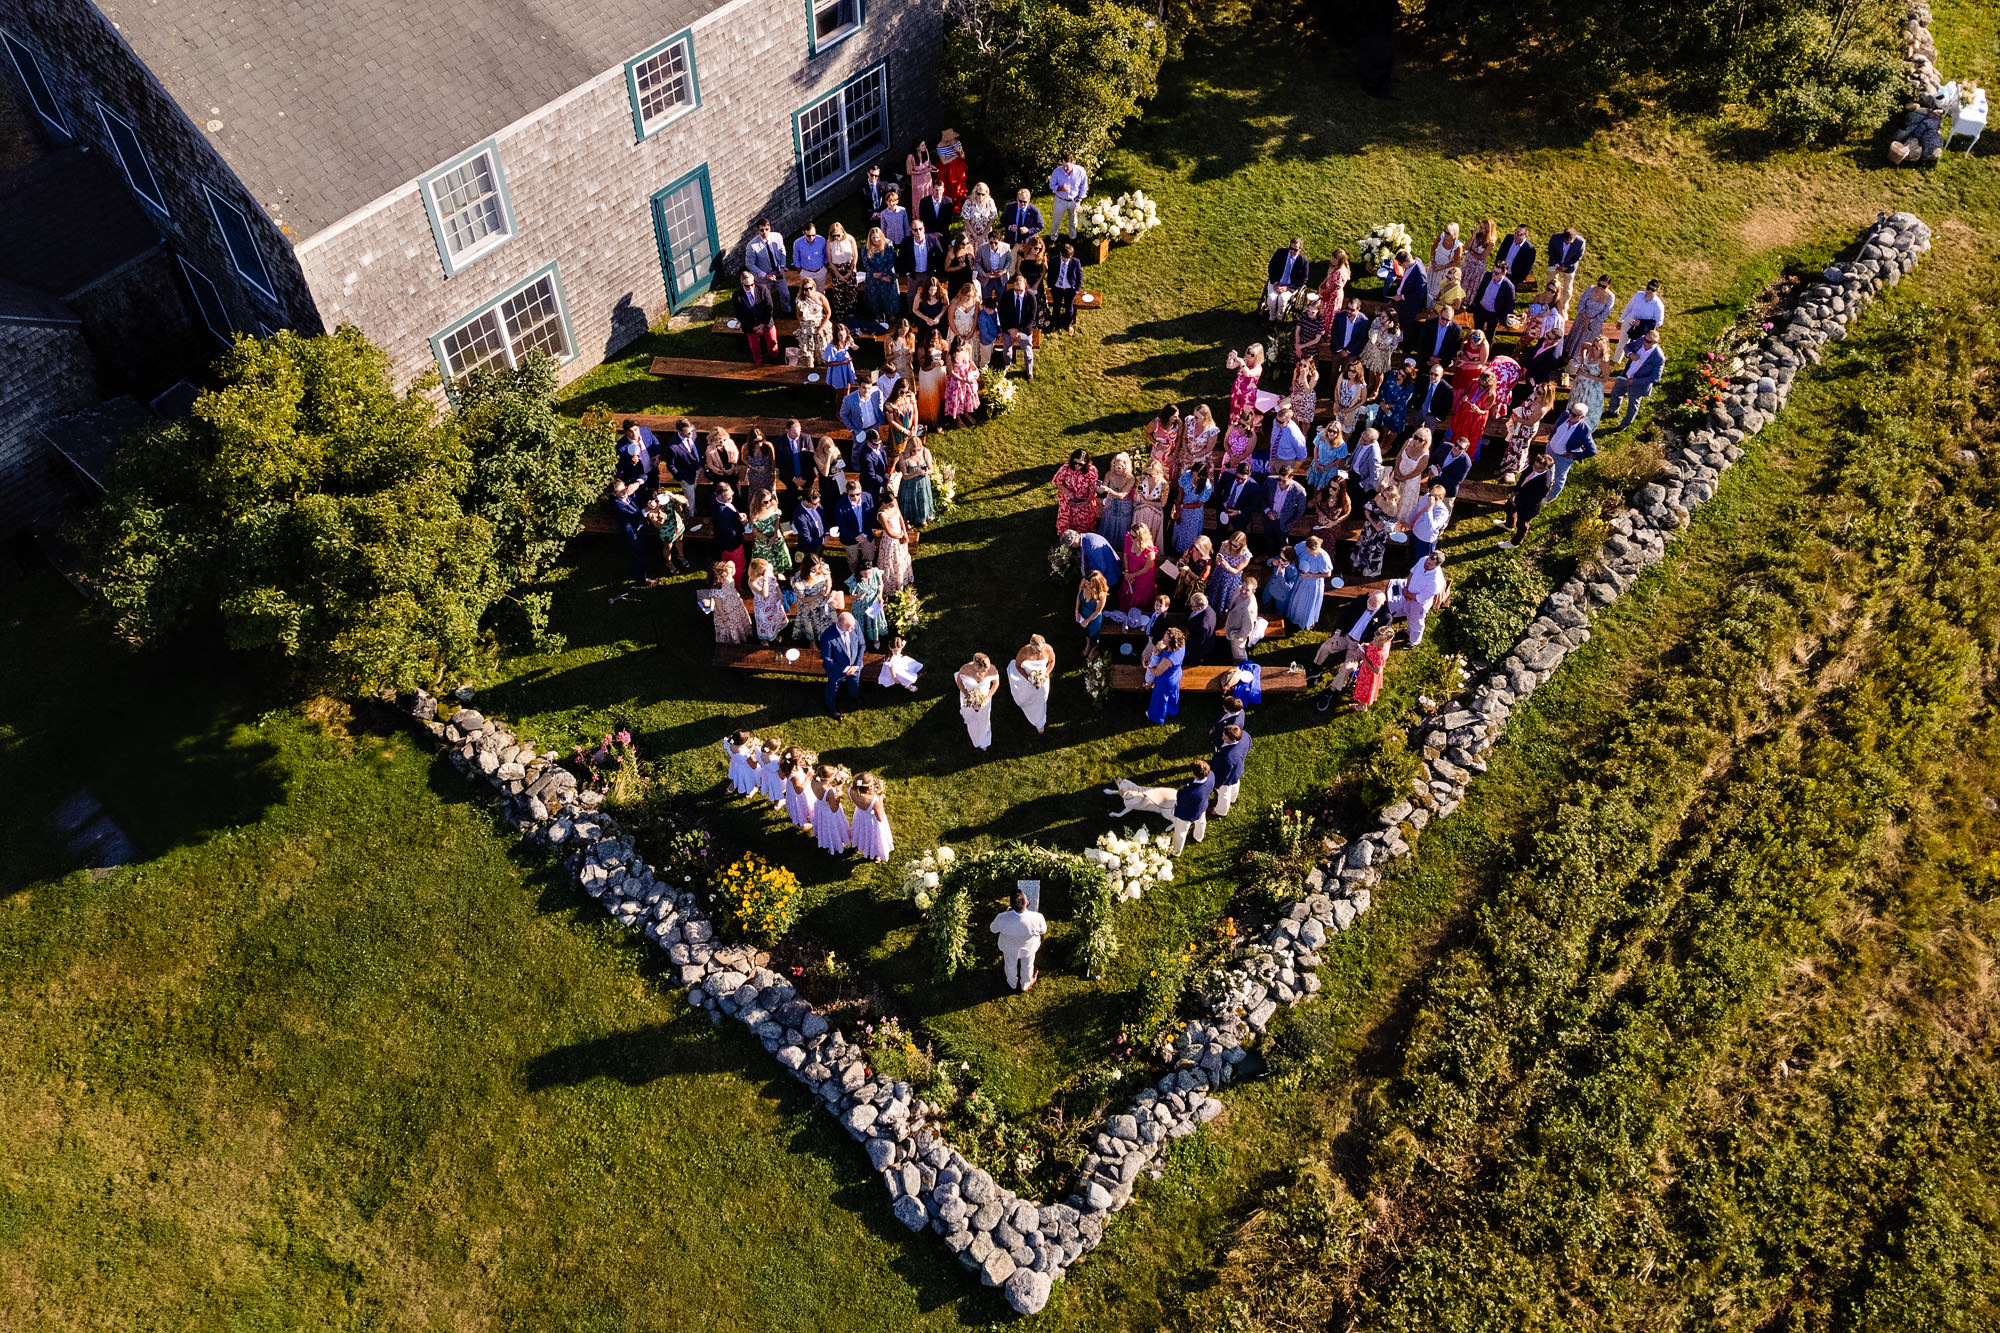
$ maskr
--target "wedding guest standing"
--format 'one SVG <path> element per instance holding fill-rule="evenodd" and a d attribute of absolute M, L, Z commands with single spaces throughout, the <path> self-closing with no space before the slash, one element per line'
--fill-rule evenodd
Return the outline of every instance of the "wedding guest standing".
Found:
<path fill-rule="evenodd" d="M 1585 345 L 1596 342 L 1603 336 L 1604 324 L 1616 302 L 1616 295 L 1610 284 L 1609 275 L 1601 275 L 1595 284 L 1583 293 L 1565 339 L 1565 357 L 1574 365 Z"/>
<path fill-rule="evenodd" d="M 942 411 L 947 422 L 962 428 L 973 424 L 973 418 L 980 406 L 981 396 L 979 372 L 972 349 L 963 339 L 954 341 L 944 392 Z"/>
<path fill-rule="evenodd" d="M 929 233 L 943 241 L 947 238 L 951 226 L 958 218 L 957 206 L 950 197 L 941 178 L 933 178 L 928 193 L 920 196 L 917 214 L 917 220 L 923 223 Z"/>
<path fill-rule="evenodd" d="M 1585 421 L 1594 432 L 1599 426 L 1604 408 L 1607 385 L 1610 375 L 1605 339 L 1599 337 L 1583 343 L 1571 367 L 1571 400 L 1585 406 Z"/>
<path fill-rule="evenodd" d="M 856 616 L 872 649 L 890 632 L 883 608 L 884 582 L 882 573 L 867 556 L 857 557 L 854 574 L 847 580 L 846 587 L 849 594 L 849 608 Z"/>
<path fill-rule="evenodd" d="M 860 558 L 873 554 L 874 543 L 872 539 L 876 501 L 866 491 L 858 477 L 846 480 L 842 498 L 835 506 L 832 521 L 848 560 L 851 571 L 858 571 Z"/>
<path fill-rule="evenodd" d="M 1494 372 L 1482 372 L 1475 391 L 1459 400 L 1454 406 L 1449 434 L 1452 438 L 1465 440 L 1475 461 L 1489 422 L 1495 413 L 1504 409 Z"/>
<path fill-rule="evenodd" d="M 1296 364 L 1316 363 L 1325 339 L 1328 313 L 1317 293 L 1308 293 L 1294 330 L 1293 339 L 1293 357 Z"/>
<path fill-rule="evenodd" d="M 759 558 L 751 560 L 749 567 L 749 589 L 752 600 L 752 619 L 758 641 L 767 645 L 774 642 L 787 627 L 788 617 L 784 596 L 784 585 L 775 574 L 769 561 Z"/>
<path fill-rule="evenodd" d="M 1362 526 L 1356 537 L 1352 561 L 1353 573 L 1365 580 L 1373 580 L 1381 576 L 1391 532 L 1392 519 L 1379 506 L 1377 502 L 1371 501 L 1364 507 Z"/>
<path fill-rule="evenodd" d="M 1546 257 L 1547 267 L 1567 274 L 1574 274 L 1581 263 L 1586 251 L 1586 243 L 1573 224 L 1551 236 Z"/>
<path fill-rule="evenodd" d="M 1133 472 L 1130 454 L 1122 451 L 1114 455 L 1099 487 L 1102 497 L 1102 512 L 1098 525 L 1098 533 L 1116 546 L 1121 545 L 1132 524 L 1134 508 L 1133 495 L 1137 482 Z"/>
<path fill-rule="evenodd" d="M 1516 227 L 1511 235 L 1502 245 L 1495 257 L 1494 268 L 1505 270 L 1513 286 L 1517 288 L 1536 271 L 1536 249 L 1531 240 L 1528 227 L 1524 224 Z"/>
<path fill-rule="evenodd" d="M 745 247 L 745 266 L 766 298 L 781 312 L 790 310 L 791 302 L 785 279 L 788 251 L 781 235 L 774 230 L 769 218 L 760 217 L 755 224 L 755 233 Z"/>
<path fill-rule="evenodd" d="M 697 431 L 690 420 L 684 417 L 676 423 L 675 432 L 668 440 L 664 461 L 672 480 L 679 485 L 689 516 L 696 512 L 697 488 L 703 467 L 702 452 Z"/>
<path fill-rule="evenodd" d="M 1372 391 L 1379 386 L 1391 369 L 1399 353 L 1403 337 L 1399 315 L 1393 310 L 1385 310 L 1373 319 L 1368 330 L 1366 344 L 1358 358 L 1363 368 L 1364 376 Z"/>
<path fill-rule="evenodd" d="M 1077 163 L 1074 153 L 1065 151 L 1049 182 L 1054 199 L 1050 232 L 1052 236 L 1062 231 L 1067 220 L 1069 237 L 1073 240 L 1077 234 L 1077 217 L 1080 206 L 1088 192 L 1089 182 L 1088 175 Z"/>
<path fill-rule="evenodd" d="M 1263 521 L 1264 549 L 1267 555 L 1280 553 L 1288 543 L 1292 529 L 1304 515 L 1310 502 L 1310 495 L 1289 470 L 1274 470 Z"/>
<path fill-rule="evenodd" d="M 1530 525 L 1551 496 L 1551 486 L 1548 455 L 1537 453 L 1531 457 L 1528 472 L 1517 484 L 1506 505 L 1505 517 L 1494 520 L 1512 528 L 1509 537 L 1500 544 L 1502 549 L 1512 549 L 1524 543 Z"/>
<path fill-rule="evenodd" d="M 960 219 L 968 236 L 973 241 L 976 253 L 985 250 L 1000 211 L 984 181 L 974 186 L 960 209 Z"/>
<path fill-rule="evenodd" d="M 1007 244 L 1017 252 L 1030 238 L 1042 235 L 1044 228 L 1044 218 L 1038 207 L 1033 204 L 1030 190 L 1021 187 L 1016 193 L 1014 201 L 1002 212 L 1000 233 Z"/>
<path fill-rule="evenodd" d="M 1149 457 L 1164 464 L 1169 482 L 1177 479 L 1183 441 L 1182 419 L 1177 405 L 1169 403 L 1161 408 L 1155 419 L 1147 424 L 1146 431 Z"/>
<path fill-rule="evenodd" d="M 802 281 L 810 278 L 818 288 L 825 289 L 828 279 L 828 240 L 819 235 L 815 223 L 809 218 L 804 224 L 800 235 L 794 239 L 791 249 L 791 265 L 799 270 Z"/>
<path fill-rule="evenodd" d="M 792 582 L 795 597 L 793 621 L 794 636 L 802 642 L 811 643 L 816 642 L 836 618 L 832 604 L 833 586 L 831 573 L 823 560 L 817 557 L 807 557 L 803 566 L 794 576 Z"/>
<path fill-rule="evenodd" d="M 1178 713 L 1187 638 L 1181 630 L 1174 628 L 1167 631 L 1162 641 L 1162 651 L 1156 654 L 1146 668 L 1145 677 L 1151 693 L 1146 715 L 1149 722 L 1159 725 Z"/>
<path fill-rule="evenodd" d="M 1059 535 L 1070 531 L 1091 532 L 1097 527 L 1099 475 L 1084 449 L 1077 448 L 1052 479 L 1058 498 L 1057 528 Z"/>
<path fill-rule="evenodd" d="M 733 503 L 734 493 L 729 483 L 719 483 L 714 487 L 712 498 L 713 509 L 710 526 L 718 557 L 733 568 L 736 583 L 740 585 L 746 580 L 747 554 L 744 547 L 744 519 Z"/>
<path fill-rule="evenodd" d="M 733 306 L 734 316 L 748 339 L 749 351 L 753 365 L 763 365 L 769 359 L 776 359 L 780 353 L 775 324 L 777 313 L 769 294 L 758 282 L 755 274 L 746 268 L 741 275 Z"/>
<path fill-rule="evenodd" d="M 1286 315 L 1294 292 L 1304 289 L 1308 284 L 1310 262 L 1305 255 L 1303 238 L 1294 235 L 1286 248 L 1275 251 L 1267 267 L 1267 281 L 1264 289 L 1263 306 L 1264 317 L 1272 326 L 1282 322 Z"/>
<path fill-rule="evenodd" d="M 1120 602 L 1122 611 L 1143 610 L 1152 604 L 1158 555 L 1150 529 L 1142 525 L 1135 525 L 1126 532 Z"/>
<path fill-rule="evenodd" d="M 882 780 L 871 772 L 864 772 L 855 778 L 852 788 L 852 845 L 859 854 L 873 861 L 886 862 L 894 849 L 893 834 L 886 811 L 886 787 Z"/>
<path fill-rule="evenodd" d="M 883 573 L 885 599 L 914 584 L 913 566 L 909 550 L 913 537 L 894 494 L 886 494 L 876 512 L 876 522 L 879 534 L 875 558 Z"/>
<path fill-rule="evenodd" d="M 998 915 L 991 924 L 990 931 L 998 935 L 1005 977 L 1010 990 L 1024 992 L 1031 989 L 1036 980 L 1035 957 L 1047 927 L 1046 919 L 1038 912 L 1031 910 L 1025 892 L 1017 889 L 1012 896 L 1009 910 Z"/>
<path fill-rule="evenodd" d="M 1081 290 L 1082 268 L 1071 241 L 1064 240 L 1057 243 L 1054 259 L 1047 275 L 1047 291 L 1049 295 L 1049 325 L 1052 331 L 1066 333 L 1072 331 L 1075 325 L 1077 296 Z"/>
<path fill-rule="evenodd" d="M 1582 403 L 1572 400 L 1563 419 L 1552 431 L 1547 444 L 1551 470 L 1551 484 L 1546 499 L 1552 502 L 1565 487 L 1568 474 L 1575 464 L 1595 455 L 1596 447 L 1593 433 L 1583 419 L 1585 411 Z"/>
<path fill-rule="evenodd" d="M 1333 560 L 1318 535 L 1308 535 L 1295 549 L 1298 580 L 1285 613 L 1285 618 L 1292 633 L 1313 630 L 1321 613 L 1327 584 L 1334 571 Z"/>
<path fill-rule="evenodd" d="M 825 383 L 838 395 L 843 395 L 857 382 L 853 358 L 856 345 L 851 331 L 843 323 L 834 327 L 832 341 L 823 356 L 826 364 Z"/>
<path fill-rule="evenodd" d="M 1265 365 L 1265 350 L 1262 344 L 1253 343 L 1240 356 L 1232 350 L 1225 359 L 1227 367 L 1236 371 L 1236 377 L 1232 387 L 1229 417 L 1233 422 L 1255 412 L 1259 381 Z"/>
<path fill-rule="evenodd" d="M 912 219 L 908 209 L 902 204 L 900 192 L 893 188 L 887 190 L 886 201 L 876 221 L 890 247 L 899 247 L 910 234 Z"/>
<path fill-rule="evenodd" d="M 897 316 L 900 304 L 896 273 L 896 250 L 880 226 L 868 232 L 865 253 L 861 261 L 861 291 L 856 310 L 856 319 L 884 327 Z"/>
<path fill-rule="evenodd" d="M 1316 434 L 1305 481 L 1308 490 L 1316 492 L 1332 484 L 1339 472 L 1347 466 L 1350 454 L 1349 446 L 1337 423 L 1329 421 Z"/>
<path fill-rule="evenodd" d="M 1377 700 L 1384 678 L 1394 632 L 1393 627 L 1385 625 L 1373 634 L 1363 652 L 1355 677 L 1351 704 L 1355 711 L 1364 711 Z"/>
<path fill-rule="evenodd" d="M 1074 618 L 1086 641 L 1086 657 L 1093 652 L 1110 599 L 1110 586 L 1102 573 L 1090 569 L 1081 578 L 1074 611 Z"/>
<path fill-rule="evenodd" d="M 1001 298 L 999 305 L 999 322 L 1003 341 L 1010 350 L 1019 349 L 1023 358 L 1026 378 L 1032 382 L 1035 371 L 1035 351 L 1033 338 L 1040 311 L 1039 299 L 1029 289 L 1027 276 L 1016 273 L 1007 294 Z"/>
<path fill-rule="evenodd" d="M 931 476 L 934 464 L 933 456 L 924 444 L 920 433 L 913 431 L 904 440 L 896 461 L 899 509 L 910 526 L 920 531 L 931 522 L 935 513 L 935 499 Z M 899 411 L 905 403 L 911 416 L 916 415 L 915 396 L 910 393 L 899 404 Z"/>
<path fill-rule="evenodd" d="M 1516 297 L 1516 285 L 1505 267 L 1496 267 L 1488 271 L 1477 289 L 1471 292 L 1474 327 L 1490 339 L 1512 312 Z"/>
<path fill-rule="evenodd" d="M 933 183 L 936 166 L 927 142 L 919 141 L 914 149 L 906 158 L 906 174 L 914 198 L 921 200 L 933 193 Z"/>
<path fill-rule="evenodd" d="M 1359 358 L 1369 343 L 1371 321 L 1363 314 L 1359 296 L 1346 297 L 1345 308 L 1331 316 L 1324 339 L 1334 369 L 1337 374 L 1348 362 Z"/>
<path fill-rule="evenodd" d="M 829 225 L 827 240 L 827 280 L 824 286 L 836 326 L 847 325 L 853 321 L 859 303 L 860 295 L 857 276 L 860 256 L 857 244 L 840 223 L 836 222 Z"/>
<path fill-rule="evenodd" d="M 1323 315 L 1330 320 L 1344 309 L 1350 309 L 1359 314 L 1358 298 L 1353 298 L 1351 306 L 1346 291 L 1351 275 L 1351 266 L 1348 254 L 1344 249 L 1336 249 L 1331 256 L 1325 276 L 1317 293 Z"/>
<path fill-rule="evenodd" d="M 1205 463 L 1213 470 L 1216 466 L 1214 454 L 1220 431 L 1207 404 L 1199 402 L 1190 414 L 1186 426 L 1180 461 L 1182 468 L 1191 467 L 1198 463 Z"/>
<path fill-rule="evenodd" d="M 801 554 L 823 555 L 826 532 L 826 518 L 822 509 L 821 484 L 818 476 L 809 476 L 805 481 L 799 504 L 792 518 L 793 533 Z"/>
<path fill-rule="evenodd" d="M 1476 292 L 1488 268 L 1498 241 L 1498 227 L 1494 218 L 1481 219 L 1466 242 L 1460 266 L 1462 285 L 1468 294 Z"/>
<path fill-rule="evenodd" d="M 1435 550 L 1438 541 L 1449 523 L 1451 511 L 1442 486 L 1432 486 L 1424 493 L 1416 513 L 1409 521 L 1411 548 L 1415 557 L 1420 560 Z"/>
<path fill-rule="evenodd" d="M 1652 279 L 1629 299 L 1620 316 L 1620 339 L 1618 355 L 1622 356 L 1631 342 L 1659 329 L 1664 323 L 1665 314 L 1661 284 L 1658 279 Z"/>
<path fill-rule="evenodd" d="M 1153 546 L 1157 549 L 1165 549 L 1165 519 L 1170 500 L 1170 490 L 1167 480 L 1167 466 L 1157 455 L 1148 461 L 1145 475 L 1138 480 L 1133 492 L 1133 524 L 1150 530 Z"/>
<path fill-rule="evenodd" d="M 974 748 L 982 751 L 990 748 L 992 741 L 992 703 L 999 684 L 999 674 L 985 654 L 977 652 L 953 677 L 961 698 L 959 710 Z"/>
<path fill-rule="evenodd" d="M 1221 725 L 1210 763 L 1215 782 L 1213 815 L 1217 818 L 1226 817 L 1237 799 L 1252 740 L 1239 722 L 1227 721 Z"/>
<path fill-rule="evenodd" d="M 1509 413 L 1506 431 L 1506 450 L 1501 463 L 1502 482 L 1510 483 L 1518 476 L 1542 422 L 1553 408 L 1557 387 L 1550 383 L 1541 385 Z"/>
<path fill-rule="evenodd" d="M 1409 251 L 1400 251 L 1394 258 L 1400 275 L 1392 280 L 1389 297 L 1398 314 L 1400 327 L 1412 334 L 1419 326 L 1429 305 L 1428 275 L 1423 265 L 1415 261 Z"/>
<path fill-rule="evenodd" d="M 1183 471 L 1178 482 L 1179 496 L 1178 501 L 1179 513 L 1175 523 L 1170 546 L 1171 553 L 1177 557 L 1186 552 L 1201 534 L 1206 518 L 1206 506 L 1213 492 L 1207 463 L 1203 462 Z"/>
<path fill-rule="evenodd" d="M 1460 240 L 1459 223 L 1449 222 L 1434 241 L 1427 280 L 1427 291 L 1430 304 L 1436 305 L 1441 291 L 1448 280 L 1446 272 L 1458 270 L 1465 250 Z"/>
<path fill-rule="evenodd" d="M 1344 434 L 1352 435 L 1369 398 L 1369 392 L 1360 363 L 1348 363 L 1332 392 L 1333 416 Z"/>
<path fill-rule="evenodd" d="M 953 129 L 948 128 L 940 133 L 936 153 L 939 177 L 944 181 L 947 193 L 954 203 L 962 202 L 967 196 L 967 163 L 964 149 Z"/>
<path fill-rule="evenodd" d="M 1606 397 L 1606 407 L 1623 401 L 1624 413 L 1618 424 L 1607 429 L 1607 433 L 1622 431 L 1632 425 L 1641 404 L 1655 388 L 1664 370 L 1664 356 L 1657 327 L 1646 331 L 1637 345 L 1631 351 L 1624 371 L 1612 383 Z"/>
<path fill-rule="evenodd" d="M 1045 731 L 1055 665 L 1055 652 L 1040 634 L 1035 634 L 1008 664 L 1007 679 L 1011 696 L 1039 735 Z"/>
<path fill-rule="evenodd" d="M 1411 407 L 1418 391 L 1417 369 L 1414 359 L 1406 358 L 1404 364 L 1398 368 L 1393 376 L 1381 385 L 1376 420 L 1380 429 L 1393 437 L 1399 436 L 1408 429 Z"/>
<path fill-rule="evenodd" d="M 1268 630 L 1268 619 L 1257 614 L 1259 581 L 1254 577 L 1245 577 L 1240 582 L 1229 605 L 1224 634 L 1229 644 L 1233 661 L 1240 663 L 1248 660 L 1249 650 L 1262 640 Z"/>
<path fill-rule="evenodd" d="M 1351 511 L 1352 499 L 1347 488 L 1336 479 L 1315 493 L 1313 502 L 1308 511 L 1310 535 L 1319 539 L 1330 560 L 1346 526 Z"/>
<path fill-rule="evenodd" d="M 710 568 L 710 583 L 705 604 L 712 619 L 716 643 L 721 644 L 743 644 L 752 634 L 751 619 L 737 590 L 735 567 L 727 561 L 717 561 Z"/>
<path fill-rule="evenodd" d="M 1178 789 L 1172 824 L 1171 853 L 1175 856 L 1182 854 L 1190 832 L 1197 843 L 1205 839 L 1207 814 L 1215 784 L 1211 766 L 1207 760 L 1195 760 L 1191 767 L 1191 780 Z"/>

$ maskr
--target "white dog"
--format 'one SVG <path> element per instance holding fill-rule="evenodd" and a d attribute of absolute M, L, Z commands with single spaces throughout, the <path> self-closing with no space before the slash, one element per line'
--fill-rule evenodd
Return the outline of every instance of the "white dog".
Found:
<path fill-rule="evenodd" d="M 1112 818 L 1123 818 L 1135 813 L 1156 815 L 1168 819 L 1173 818 L 1178 792 L 1173 787 L 1144 787 L 1121 777 L 1115 788 L 1104 788 L 1104 794 L 1117 796 L 1123 801 L 1123 809 L 1113 813 Z"/>

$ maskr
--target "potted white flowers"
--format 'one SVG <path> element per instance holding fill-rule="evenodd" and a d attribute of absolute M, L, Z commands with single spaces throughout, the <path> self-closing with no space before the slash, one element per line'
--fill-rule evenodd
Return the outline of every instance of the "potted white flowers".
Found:
<path fill-rule="evenodd" d="M 1165 832 L 1155 835 L 1141 829 L 1127 837 L 1111 831 L 1099 837 L 1095 846 L 1085 852 L 1085 856 L 1102 867 L 1110 880 L 1114 899 L 1122 901 L 1137 899 L 1151 884 L 1172 882 L 1173 866 L 1168 850 L 1169 841 Z"/>
<path fill-rule="evenodd" d="M 1390 222 L 1378 226 L 1359 242 L 1358 253 L 1363 268 L 1373 270 L 1378 278 L 1386 280 L 1391 276 L 1391 264 L 1396 254 L 1409 249 L 1412 237 L 1402 223 Z"/>
<path fill-rule="evenodd" d="M 1112 240 L 1117 239 L 1129 243 L 1139 239 L 1160 224 L 1156 202 L 1135 189 L 1112 199 L 1100 197 L 1086 201 L 1079 213 L 1081 230 L 1094 246 L 1093 262 L 1101 263 L 1107 258 Z"/>
<path fill-rule="evenodd" d="M 920 912 L 928 912 L 935 901 L 942 878 L 956 859 L 956 854 L 948 845 L 932 849 L 906 864 L 904 876 L 904 892 Z"/>

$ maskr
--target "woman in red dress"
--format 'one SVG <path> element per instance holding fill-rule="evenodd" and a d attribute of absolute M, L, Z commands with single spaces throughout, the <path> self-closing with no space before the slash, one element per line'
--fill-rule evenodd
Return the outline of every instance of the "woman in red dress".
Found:
<path fill-rule="evenodd" d="M 1233 422 L 1255 407 L 1260 377 L 1264 368 L 1265 354 L 1262 344 L 1251 344 L 1240 357 L 1232 351 L 1227 360 L 1228 367 L 1238 372 L 1232 388 L 1229 418 Z"/>
<path fill-rule="evenodd" d="M 1476 388 L 1480 375 L 1488 369 L 1491 356 L 1491 348 L 1485 334 L 1475 329 L 1467 332 L 1461 349 L 1451 368 L 1451 384 L 1454 401 L 1461 400 Z"/>
<path fill-rule="evenodd" d="M 1352 691 L 1352 705 L 1355 711 L 1364 711 L 1379 697 L 1394 631 L 1390 626 L 1382 626 L 1371 638 L 1363 653 L 1354 679 Z"/>
<path fill-rule="evenodd" d="M 1072 453 L 1068 462 L 1059 469 L 1053 481 L 1059 497 L 1057 521 L 1058 534 L 1068 531 L 1093 532 L 1097 526 L 1099 474 L 1085 450 L 1079 448 Z"/>
<path fill-rule="evenodd" d="M 1450 424 L 1452 439 L 1466 441 L 1470 455 L 1476 462 L 1480 445 L 1490 418 L 1501 401 L 1495 375 L 1490 370 L 1482 372 L 1473 393 L 1455 401 Z"/>
<path fill-rule="evenodd" d="M 964 149 L 954 130 L 948 128 L 939 135 L 935 156 L 938 174 L 944 182 L 947 196 L 955 205 L 962 204 L 969 190 L 967 164 Z"/>

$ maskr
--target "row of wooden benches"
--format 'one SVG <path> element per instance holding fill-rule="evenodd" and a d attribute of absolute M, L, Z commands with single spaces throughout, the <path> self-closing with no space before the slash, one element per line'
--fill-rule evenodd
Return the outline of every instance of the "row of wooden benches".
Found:
<path fill-rule="evenodd" d="M 824 679 L 824 665 L 816 647 L 804 646 L 717 643 L 712 660 L 715 667 L 757 673 Z M 1224 693 L 1233 682 L 1237 669 L 1232 665 L 1195 665 L 1183 669 L 1182 693 Z M 1307 674 L 1266 667 L 1260 674 L 1260 688 L 1264 694 L 1301 692 L 1306 688 Z M 1141 665 L 1112 664 L 1109 674 L 1111 687 L 1117 692 L 1137 693 L 1149 690 Z M 873 684 L 886 656 L 872 650 L 864 655 L 863 682 Z"/>

